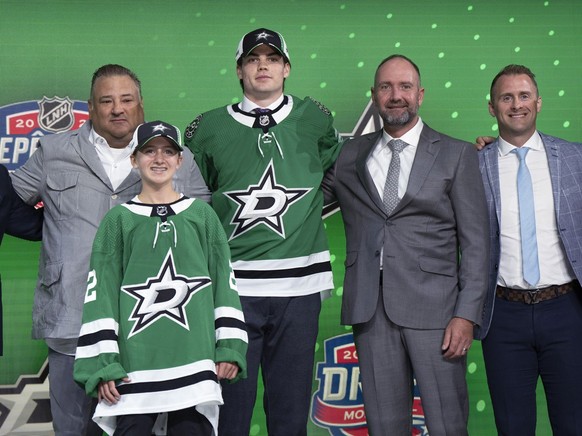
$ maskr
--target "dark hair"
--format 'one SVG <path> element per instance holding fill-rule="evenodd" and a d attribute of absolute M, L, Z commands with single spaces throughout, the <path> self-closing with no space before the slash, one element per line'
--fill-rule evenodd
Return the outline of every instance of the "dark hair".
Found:
<path fill-rule="evenodd" d="M 534 73 L 526 66 L 514 64 L 511 64 L 504 67 L 494 78 L 491 84 L 490 91 L 490 100 L 493 100 L 493 90 L 495 85 L 500 77 L 506 75 L 519 75 L 523 74 L 528 76 L 532 81 L 535 87 L 537 93 L 539 94 L 537 82 L 536 82 Z"/>
<path fill-rule="evenodd" d="M 141 83 L 136 74 L 127 68 L 117 64 L 106 64 L 97 69 L 93 74 L 91 84 L 90 96 L 89 99 L 92 100 L 93 96 L 94 86 L 97 79 L 101 77 L 122 76 L 127 76 L 131 78 L 134 82 L 138 90 L 138 94 L 141 99 Z"/>
<path fill-rule="evenodd" d="M 387 57 L 381 61 L 376 70 L 375 76 L 375 78 L 380 68 L 387 62 L 397 58 L 402 59 L 406 61 L 411 64 L 417 73 L 418 74 L 419 82 L 419 86 L 421 81 L 421 76 L 419 68 L 411 59 L 403 55 L 399 54 L 394 54 Z"/>

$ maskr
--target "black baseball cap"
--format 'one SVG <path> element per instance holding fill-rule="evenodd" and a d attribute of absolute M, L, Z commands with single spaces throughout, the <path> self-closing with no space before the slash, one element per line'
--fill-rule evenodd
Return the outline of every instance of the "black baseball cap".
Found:
<path fill-rule="evenodd" d="M 264 28 L 259 28 L 244 35 L 240 41 L 235 56 L 236 63 L 239 63 L 243 57 L 247 56 L 257 47 L 262 44 L 265 44 L 270 46 L 277 50 L 285 59 L 288 63 L 290 60 L 287 45 L 283 37 L 280 33 Z"/>
<path fill-rule="evenodd" d="M 144 123 L 138 126 L 134 134 L 132 141 L 133 152 L 134 154 L 146 145 L 148 142 L 157 137 L 164 137 L 170 140 L 171 143 L 176 147 L 178 151 L 183 152 L 183 147 L 181 144 L 181 135 L 180 131 L 177 127 L 165 122 L 159 120 Z"/>

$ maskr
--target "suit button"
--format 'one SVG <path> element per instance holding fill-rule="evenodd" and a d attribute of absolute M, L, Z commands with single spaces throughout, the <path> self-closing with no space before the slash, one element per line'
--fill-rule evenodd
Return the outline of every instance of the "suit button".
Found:
<path fill-rule="evenodd" d="M 379 256 L 380 255 L 380 251 L 378 250 L 376 251 L 375 252 L 375 256 Z"/>
<path fill-rule="evenodd" d="M 110 197 L 114 200 L 118 198 L 118 195 L 116 194 L 114 194 Z"/>

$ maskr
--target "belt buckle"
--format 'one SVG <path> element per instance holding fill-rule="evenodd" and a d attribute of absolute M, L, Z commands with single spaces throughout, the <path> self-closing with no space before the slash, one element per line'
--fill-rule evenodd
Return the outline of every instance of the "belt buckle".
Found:
<path fill-rule="evenodd" d="M 535 289 L 537 290 L 526 291 L 526 293 L 524 296 L 524 302 L 527 304 L 537 304 L 541 302 L 540 298 L 539 300 L 540 291 L 539 289 Z"/>

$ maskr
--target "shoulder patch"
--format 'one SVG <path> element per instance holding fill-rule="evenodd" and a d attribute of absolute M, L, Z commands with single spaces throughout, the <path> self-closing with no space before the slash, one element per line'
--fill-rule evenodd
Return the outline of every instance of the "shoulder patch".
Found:
<path fill-rule="evenodd" d="M 194 134 L 197 129 L 202 118 L 203 114 L 200 114 L 189 124 L 185 130 L 185 136 L 187 139 L 191 139 L 194 135 Z"/>
<path fill-rule="evenodd" d="M 318 101 L 313 98 L 309 96 L 308 97 L 309 99 L 319 107 L 319 109 L 327 115 L 331 115 L 331 111 L 324 105 Z"/>

